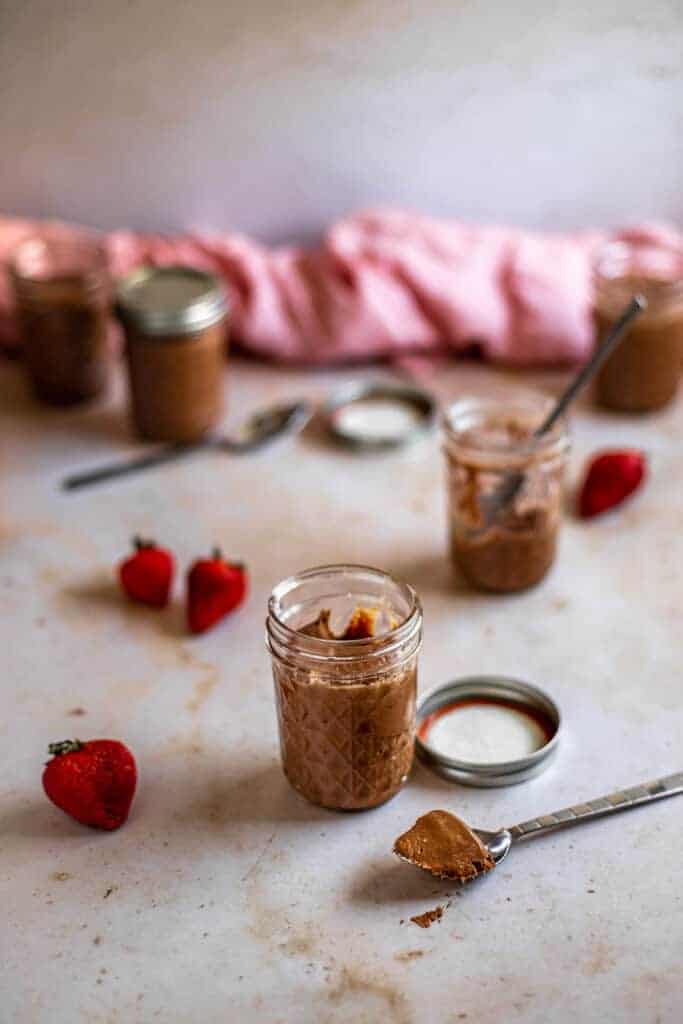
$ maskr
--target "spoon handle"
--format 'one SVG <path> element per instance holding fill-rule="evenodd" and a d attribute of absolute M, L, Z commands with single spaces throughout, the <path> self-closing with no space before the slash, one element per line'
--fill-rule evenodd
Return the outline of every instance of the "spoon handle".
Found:
<path fill-rule="evenodd" d="M 198 442 L 183 444 L 173 444 L 158 448 L 152 453 L 131 459 L 127 461 L 119 461 L 102 466 L 96 469 L 79 473 L 66 477 L 62 482 L 62 489 L 67 490 L 73 490 L 163 464 L 180 458 L 212 443 L 209 439 L 204 439 Z"/>
<path fill-rule="evenodd" d="M 644 296 L 636 295 L 613 324 L 607 334 L 597 347 L 591 357 L 571 382 L 547 417 L 535 431 L 534 435 L 539 438 L 551 429 L 577 395 L 591 379 L 615 347 L 631 322 L 648 305 Z"/>
<path fill-rule="evenodd" d="M 683 793 L 683 771 L 627 789 L 620 790 L 602 797 L 529 820 L 508 829 L 513 841 L 519 841 L 530 837 L 547 833 L 613 813 L 625 810 L 661 799 Z"/>

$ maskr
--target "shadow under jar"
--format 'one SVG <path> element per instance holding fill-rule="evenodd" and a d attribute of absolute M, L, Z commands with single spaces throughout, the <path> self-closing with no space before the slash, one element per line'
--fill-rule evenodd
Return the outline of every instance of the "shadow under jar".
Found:
<path fill-rule="evenodd" d="M 638 293 L 647 299 L 647 307 L 630 326 L 626 335 L 604 364 L 597 377 L 596 394 L 601 405 L 614 410 L 629 412 L 645 412 L 663 407 L 673 399 L 677 392 L 683 367 L 683 249 L 654 247 L 645 243 L 633 244 L 618 242 L 606 246 L 599 255 L 595 271 L 595 319 L 598 336 L 602 337 L 633 296 Z"/>
<path fill-rule="evenodd" d="M 216 425 L 223 411 L 223 380 L 227 343 L 227 305 L 219 283 L 213 275 L 184 266 L 149 267 L 133 272 L 120 282 L 116 291 L 116 308 L 125 330 L 133 419 L 139 435 L 147 440 L 186 443 L 199 440 Z"/>
<path fill-rule="evenodd" d="M 361 566 L 339 565 L 311 569 L 284 581 L 274 589 L 269 602 L 266 637 L 272 660 L 283 770 L 291 785 L 312 803 L 337 810 L 358 810 L 374 807 L 393 797 L 401 789 L 410 771 L 414 755 L 417 661 L 422 635 L 422 609 L 414 589 L 379 570 Z M 329 610 L 334 635 L 341 634 L 358 608 L 379 610 L 387 631 L 356 639 L 326 639 L 303 632 Z"/>
<path fill-rule="evenodd" d="M 30 238 L 21 243 L 10 256 L 9 270 L 15 296 L 24 361 L 36 396 L 49 404 L 65 406 L 93 399 L 105 389 L 109 374 L 111 358 L 109 339 L 111 292 L 105 251 L 97 239 L 81 235 L 71 238 Z"/>
<path fill-rule="evenodd" d="M 548 572 L 555 558 L 562 515 L 562 485 L 569 444 L 565 425 L 560 423 L 547 435 L 530 445 L 531 436 L 550 410 L 552 403 L 542 395 L 520 395 L 499 399 L 475 397 L 464 398 L 450 406 L 445 418 L 445 440 L 451 553 L 453 561 L 470 585 L 483 591 L 510 592 L 523 590 L 539 582 Z M 482 501 L 496 492 L 510 472 L 524 473 L 523 483 L 514 498 L 501 508 L 497 517 L 486 527 Z"/>

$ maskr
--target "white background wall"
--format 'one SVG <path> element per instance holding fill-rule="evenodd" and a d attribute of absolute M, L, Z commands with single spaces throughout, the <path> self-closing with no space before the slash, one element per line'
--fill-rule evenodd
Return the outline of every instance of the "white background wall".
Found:
<path fill-rule="evenodd" d="M 164 229 L 186 226 L 236 227 L 272 240 L 309 235 L 351 208 L 375 202 L 411 205 L 437 214 L 562 228 L 662 216 L 683 222 L 683 0 L 246 0 L 0 0 L 0 207 L 7 212 L 68 217 L 96 225 Z"/>

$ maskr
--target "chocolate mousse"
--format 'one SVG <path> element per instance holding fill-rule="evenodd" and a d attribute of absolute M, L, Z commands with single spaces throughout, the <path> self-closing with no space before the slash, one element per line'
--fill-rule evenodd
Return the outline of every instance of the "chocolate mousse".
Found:
<path fill-rule="evenodd" d="M 452 879 L 465 882 L 491 870 L 496 866 L 490 853 L 473 831 L 459 818 L 445 810 L 433 810 L 418 819 L 413 827 L 399 837 L 394 844 L 393 852 L 403 859 L 440 878 Z"/>
<path fill-rule="evenodd" d="M 199 440 L 217 425 L 223 410 L 223 386 L 227 337 L 227 306 L 218 281 L 213 275 L 182 266 L 137 269 L 118 283 L 116 308 L 125 330 L 133 420 L 139 435 L 149 440 L 188 443 Z"/>
<path fill-rule="evenodd" d="M 497 592 L 511 592 L 525 589 L 539 582 L 546 574 L 554 561 L 561 518 L 561 487 L 564 462 L 563 452 L 557 448 L 562 438 L 542 444 L 530 444 L 534 423 L 519 417 L 506 416 L 500 412 L 492 414 L 474 427 L 457 432 L 447 447 L 449 476 L 449 495 L 452 559 L 467 581 L 478 589 Z M 486 502 L 501 486 L 510 472 L 523 472 L 522 486 L 512 500 L 502 507 L 493 522 L 486 526 Z"/>
<path fill-rule="evenodd" d="M 54 405 L 69 405 L 92 399 L 105 389 L 111 367 L 109 336 L 110 288 L 104 252 L 98 245 L 80 240 L 58 242 L 30 238 L 17 249 L 10 267 L 25 362 L 35 394 L 42 400 Z"/>
<path fill-rule="evenodd" d="M 341 633 L 336 635 L 330 627 L 330 611 L 323 608 L 316 619 L 297 630 L 301 635 L 329 642 L 330 662 L 318 670 L 297 668 L 278 661 L 274 665 L 283 768 L 292 786 L 314 803 L 334 809 L 358 809 L 376 806 L 394 795 L 406 779 L 413 761 L 417 667 L 415 656 L 396 665 L 395 657 L 378 655 L 375 647 L 400 624 L 386 609 L 356 606 Z M 352 676 L 343 656 L 353 641 L 354 665 Z"/>
<path fill-rule="evenodd" d="M 398 620 L 384 609 L 376 607 L 368 607 L 358 606 L 354 610 L 341 634 L 335 634 L 332 630 L 330 624 L 331 611 L 327 609 L 321 610 L 317 618 L 312 622 L 302 627 L 299 631 L 303 634 L 325 640 L 348 640 L 369 639 L 380 635 L 390 629 L 396 628 Z"/>
<path fill-rule="evenodd" d="M 672 400 L 677 392 L 683 366 L 683 286 L 676 287 L 672 282 L 625 275 L 598 290 L 598 301 L 595 313 L 596 331 L 599 338 L 605 335 L 619 313 L 619 302 L 624 306 L 634 294 L 643 295 L 647 301 L 647 308 L 632 324 L 623 340 L 607 359 L 598 376 L 596 389 L 599 402 L 610 409 L 632 412 L 643 412 L 660 408 Z"/>

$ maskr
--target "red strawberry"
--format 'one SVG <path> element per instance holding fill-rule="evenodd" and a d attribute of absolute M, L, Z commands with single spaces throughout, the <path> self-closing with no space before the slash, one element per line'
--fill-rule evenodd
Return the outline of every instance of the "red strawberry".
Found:
<path fill-rule="evenodd" d="M 51 801 L 82 824 L 106 830 L 116 829 L 126 821 L 136 786 L 137 774 L 135 761 L 130 751 L 119 741 L 102 739 L 88 741 L 70 740 L 50 744 L 49 753 L 55 756 L 46 763 L 42 778 L 44 790 Z"/>
<path fill-rule="evenodd" d="M 230 563 L 222 558 L 220 551 L 214 550 L 211 558 L 198 560 L 190 568 L 187 578 L 187 620 L 190 631 L 194 633 L 204 632 L 243 602 L 247 592 L 248 580 L 246 569 L 241 563 Z"/>
<path fill-rule="evenodd" d="M 601 452 L 591 460 L 579 496 L 578 506 L 580 517 L 587 518 L 598 515 L 620 504 L 640 486 L 646 474 L 646 460 L 644 452 L 632 449 Z"/>
<path fill-rule="evenodd" d="M 134 538 L 135 553 L 120 564 L 119 577 L 123 590 L 132 600 L 159 608 L 165 607 L 168 603 L 174 571 L 174 560 L 172 554 L 167 550 L 156 546 L 154 542 Z"/>

